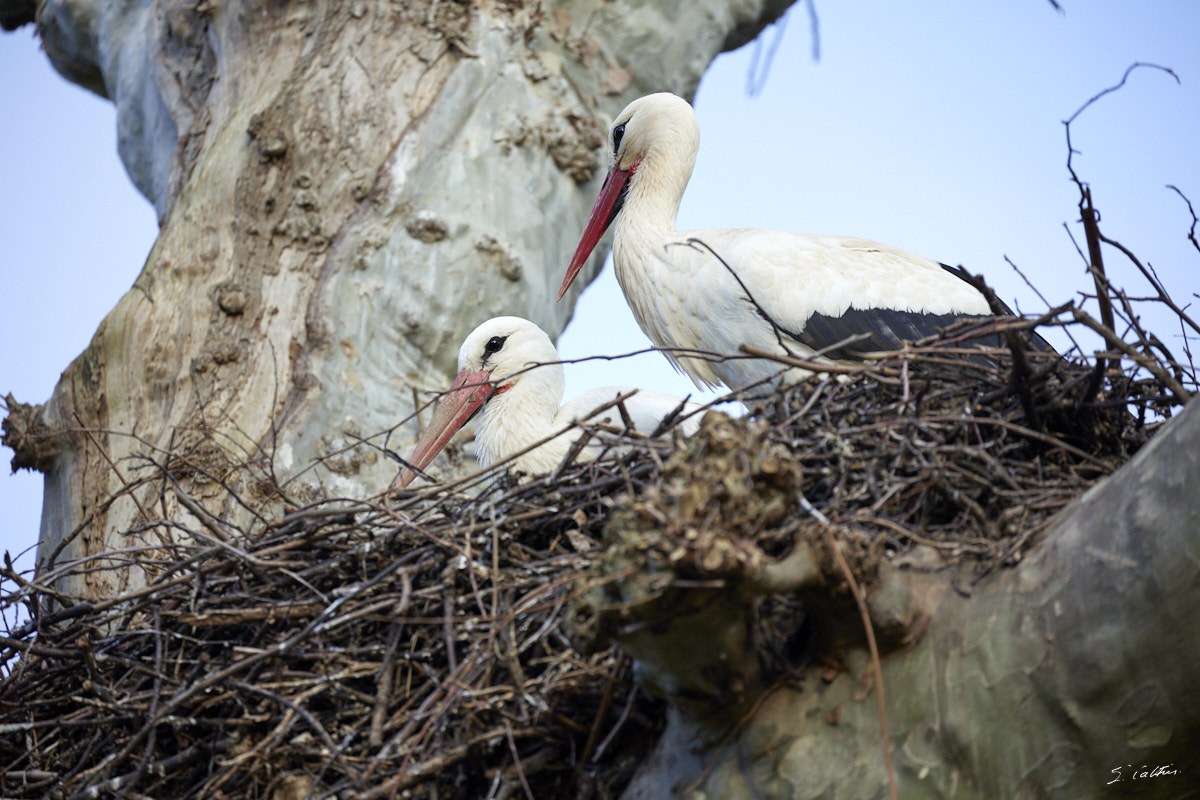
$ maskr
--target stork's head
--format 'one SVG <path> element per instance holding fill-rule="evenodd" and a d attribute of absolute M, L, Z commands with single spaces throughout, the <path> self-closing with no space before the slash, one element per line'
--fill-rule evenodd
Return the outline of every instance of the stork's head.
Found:
<path fill-rule="evenodd" d="M 506 390 L 529 374 L 529 367 L 537 364 L 558 361 L 558 353 L 548 335 L 534 323 L 519 317 L 505 316 L 493 318 L 479 325 L 464 341 L 459 351 L 458 364 L 459 371 L 481 376 L 485 382 L 490 382 L 498 392 Z"/>
<path fill-rule="evenodd" d="M 459 352 L 458 364 L 459 372 L 453 384 L 443 395 L 428 426 L 420 438 L 409 461 L 418 470 L 424 469 L 464 425 L 489 402 L 520 384 L 533 388 L 532 397 L 546 397 L 556 406 L 562 395 L 562 366 L 534 369 L 535 365 L 558 362 L 558 354 L 548 335 L 534 323 L 518 317 L 496 317 L 478 326 L 464 341 Z M 404 468 L 397 482 L 398 487 L 407 486 L 417 475 L 412 469 Z"/>
<path fill-rule="evenodd" d="M 632 101 L 615 119 L 609 133 L 609 149 L 612 169 L 633 172 L 647 156 L 653 154 L 672 159 L 693 158 L 699 142 L 699 128 L 692 106 L 685 100 L 673 94 L 664 92 L 647 95 Z"/>
<path fill-rule="evenodd" d="M 610 169 L 589 218 L 558 294 L 560 300 L 579 272 L 601 237 L 618 216 L 630 191 L 637 191 L 659 200 L 673 216 L 692 170 L 699 143 L 699 128 L 692 107 L 684 99 L 669 93 L 656 93 L 634 100 L 616 118 L 609 132 Z"/>

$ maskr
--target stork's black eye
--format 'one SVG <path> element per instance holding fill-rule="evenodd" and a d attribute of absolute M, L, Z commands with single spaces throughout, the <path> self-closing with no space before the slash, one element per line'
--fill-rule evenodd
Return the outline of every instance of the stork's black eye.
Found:
<path fill-rule="evenodd" d="M 505 342 L 507 337 L 494 336 L 485 344 L 485 353 L 489 354 L 493 354 L 501 350 Z"/>
<path fill-rule="evenodd" d="M 622 123 L 614 127 L 612 132 L 613 144 L 613 151 L 615 157 L 618 153 L 625 130 L 626 124 Z"/>

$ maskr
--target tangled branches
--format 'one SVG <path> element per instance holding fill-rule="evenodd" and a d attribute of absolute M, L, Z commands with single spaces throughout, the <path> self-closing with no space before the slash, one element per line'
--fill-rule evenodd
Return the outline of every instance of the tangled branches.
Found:
<path fill-rule="evenodd" d="M 564 523 L 561 514 L 532 522 L 521 502 L 498 503 L 448 497 L 411 515 L 373 504 L 325 502 L 276 520 L 247 547 L 177 545 L 161 551 L 162 560 L 192 565 L 106 604 L 43 608 L 32 627 L 4 639 L 9 669 L 0 686 L 4 717 L 0 746 L 5 796 L 346 797 L 432 796 L 501 797 L 514 793 L 563 794 L 574 784 L 600 788 L 624 780 L 656 727 L 645 700 L 635 707 L 627 668 L 613 651 L 585 658 L 572 651 L 561 630 L 562 607 L 569 601 L 573 576 L 588 560 L 559 535 L 538 542 L 537 529 Z M 577 488 L 580 509 L 599 500 L 595 487 Z M 598 767 L 601 741 L 622 730 Z M 29 601 L 38 588 L 28 583 L 16 593 Z"/>

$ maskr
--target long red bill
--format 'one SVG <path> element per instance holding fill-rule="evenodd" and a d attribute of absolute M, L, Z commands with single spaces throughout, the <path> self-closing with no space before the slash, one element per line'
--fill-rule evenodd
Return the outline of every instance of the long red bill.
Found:
<path fill-rule="evenodd" d="M 634 164 L 629 170 L 621 170 L 615 164 L 608 174 L 604 184 L 591 212 L 587 225 L 571 261 L 556 299 L 561 300 L 602 236 L 612 222 L 620 208 L 627 182 L 638 165 Z"/>
<path fill-rule="evenodd" d="M 459 373 L 451 387 L 443 395 L 428 426 L 417 443 L 412 454 L 408 460 L 416 470 L 423 470 L 446 445 L 453 436 L 478 410 L 496 390 L 488 382 L 491 370 L 474 371 L 464 370 Z M 395 484 L 397 488 L 404 488 L 415 479 L 417 472 L 405 466 Z"/>

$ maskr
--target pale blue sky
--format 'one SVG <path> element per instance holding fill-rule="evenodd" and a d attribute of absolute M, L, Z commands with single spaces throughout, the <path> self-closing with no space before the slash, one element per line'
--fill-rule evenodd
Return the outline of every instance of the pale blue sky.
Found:
<path fill-rule="evenodd" d="M 1195 0 L 1062 0 L 1064 15 L 1042 0 L 983 3 L 960 0 L 818 0 L 821 58 L 814 63 L 805 8 L 791 12 L 762 94 L 748 98 L 745 88 L 754 45 L 720 58 L 705 77 L 696 103 L 702 131 L 701 157 L 680 214 L 680 228 L 749 226 L 868 237 L 985 274 L 1003 297 L 1029 312 L 1043 307 L 1003 259 L 1010 256 L 1055 304 L 1089 285 L 1063 224 L 1076 220 L 1077 192 L 1067 179 L 1062 120 L 1137 60 L 1173 67 L 1182 84 L 1157 71 L 1136 71 L 1126 88 L 1090 109 L 1074 126 L 1077 171 L 1092 184 L 1105 231 L 1154 264 L 1181 304 L 1200 288 L 1200 257 L 1185 239 L 1190 220 L 1183 202 L 1163 186 L 1174 182 L 1200 207 L 1200 3 Z M 113 108 L 55 75 L 28 29 L 0 36 L 0 153 L 0 215 L 6 232 L 0 267 L 6 301 L 0 319 L 0 392 L 34 404 L 48 399 L 61 371 L 86 345 L 99 322 L 135 279 L 157 231 L 151 207 L 134 192 L 117 159 Z M 630 351 L 646 345 L 608 270 L 585 294 L 560 345 L 565 358 Z M 10 451 L 4 448 L 0 480 L 0 547 L 15 554 L 36 541 L 41 497 L 40 475 L 7 476 Z M 660 356 L 649 354 L 633 361 L 568 366 L 568 395 L 601 384 L 631 384 L 684 394 L 693 390 Z M 1115 254 L 1109 254 L 1110 269 L 1135 295 L 1146 288 Z"/>

